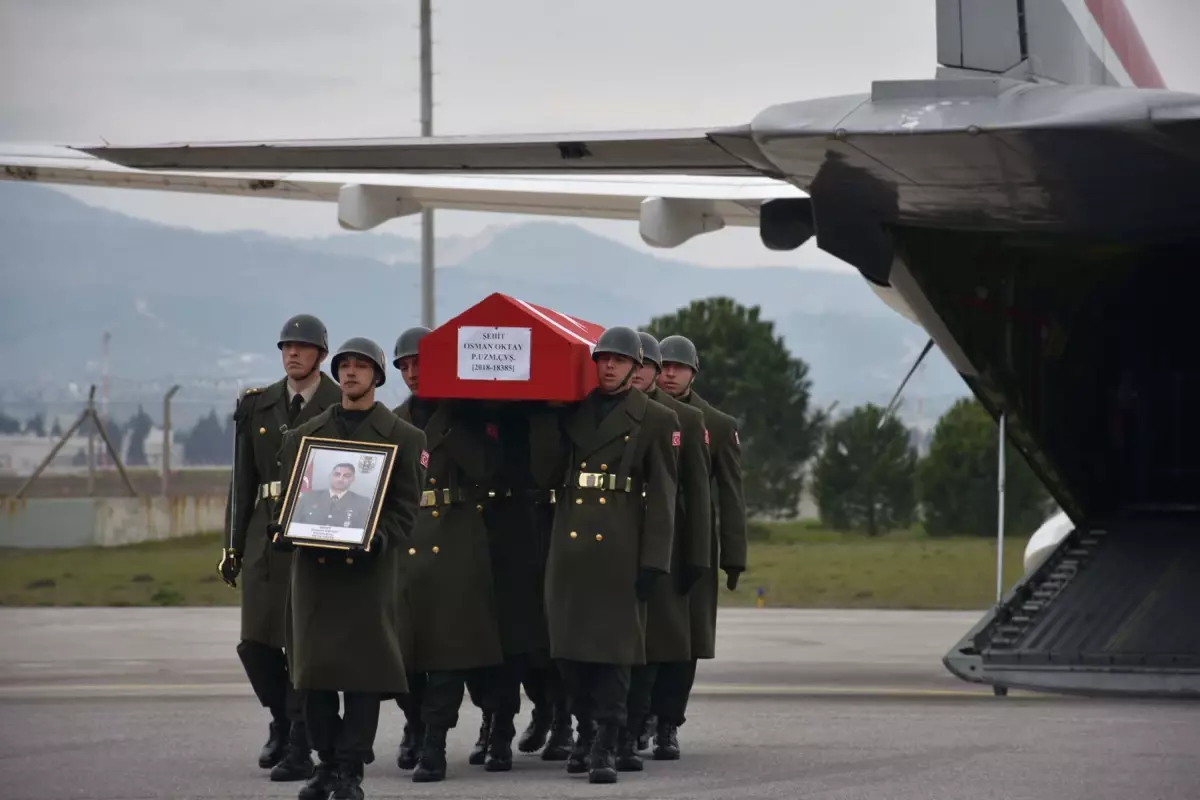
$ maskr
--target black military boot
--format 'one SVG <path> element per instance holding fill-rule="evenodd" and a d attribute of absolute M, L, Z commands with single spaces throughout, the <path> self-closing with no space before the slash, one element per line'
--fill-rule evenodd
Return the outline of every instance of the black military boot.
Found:
<path fill-rule="evenodd" d="M 417 765 L 413 775 L 413 782 L 434 782 L 444 780 L 447 766 L 446 755 L 446 729 L 427 726 Z"/>
<path fill-rule="evenodd" d="M 402 770 L 410 770 L 416 767 L 419 755 L 420 746 L 424 739 L 425 727 L 423 723 L 417 721 L 405 723 L 404 731 L 397 755 L 397 767 Z"/>
<path fill-rule="evenodd" d="M 485 765 L 489 743 L 492 719 L 492 714 L 488 711 L 483 711 L 481 725 L 478 738 L 473 747 L 468 759 L 468 763 L 475 766 Z"/>
<path fill-rule="evenodd" d="M 582 719 L 577 721 L 577 734 L 573 748 L 570 753 L 567 765 L 567 772 L 573 774 L 587 772 L 589 755 L 596 736 L 596 728 L 590 719 Z"/>
<path fill-rule="evenodd" d="M 635 749 L 635 745 L 637 736 L 636 731 L 641 729 L 640 720 L 634 724 L 621 728 L 617 737 L 616 767 L 617 771 L 627 772 L 644 770 L 644 762 Z"/>
<path fill-rule="evenodd" d="M 677 726 L 661 721 L 658 725 L 653 756 L 655 760 L 677 760 L 681 757 L 677 736 Z"/>
<path fill-rule="evenodd" d="M 259 758 L 259 767 L 265 769 L 271 769 L 285 757 L 288 747 L 291 724 L 286 717 L 274 719 L 270 724 L 268 738 L 261 750 Z"/>
<path fill-rule="evenodd" d="M 521 736 L 518 743 L 519 750 L 524 753 L 531 753 L 539 751 L 545 746 L 552 722 L 553 714 L 552 708 L 543 703 L 534 706 L 530 723 Z"/>
<path fill-rule="evenodd" d="M 270 780 L 277 782 L 291 782 L 305 780 L 312 776 L 314 769 L 306 727 L 304 723 L 298 721 L 291 724 L 287 749 L 284 758 L 271 769 Z"/>
<path fill-rule="evenodd" d="M 364 793 L 361 786 L 363 778 L 364 765 L 360 760 L 338 759 L 338 778 L 335 784 L 332 795 L 332 800 L 364 800 Z"/>
<path fill-rule="evenodd" d="M 485 770 L 491 772 L 509 771 L 512 767 L 513 754 L 511 744 L 516 734 L 515 729 L 513 715 L 497 713 L 492 720 L 485 766 Z"/>
<path fill-rule="evenodd" d="M 543 761 L 565 761 L 569 759 L 574 741 L 571 724 L 571 717 L 565 703 L 555 705 L 553 719 L 549 739 L 541 755 Z"/>
<path fill-rule="evenodd" d="M 657 724 L 657 716 L 654 714 L 650 714 L 645 719 L 641 728 L 638 732 L 636 747 L 637 752 L 643 752 L 649 749 Z"/>
<path fill-rule="evenodd" d="M 337 784 L 339 775 L 338 765 L 332 753 L 319 754 L 321 760 L 316 766 L 312 775 L 298 793 L 298 800 L 327 800 Z"/>
<path fill-rule="evenodd" d="M 589 783 L 616 783 L 618 778 L 615 760 L 619 728 L 615 723 L 605 723 L 600 726 L 591 748 L 588 767 L 588 777 Z"/>

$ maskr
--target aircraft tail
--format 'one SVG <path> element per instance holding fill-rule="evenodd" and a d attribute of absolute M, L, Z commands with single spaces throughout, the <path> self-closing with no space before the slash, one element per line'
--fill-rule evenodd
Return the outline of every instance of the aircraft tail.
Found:
<path fill-rule="evenodd" d="M 1155 88 L 1165 88 L 1165 83 L 1123 0 L 937 0 L 937 30 L 939 77 L 997 75 L 1039 82 Z"/>

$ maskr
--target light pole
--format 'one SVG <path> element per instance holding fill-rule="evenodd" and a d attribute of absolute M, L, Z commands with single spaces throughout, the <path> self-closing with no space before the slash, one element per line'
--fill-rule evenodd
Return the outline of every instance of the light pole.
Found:
<path fill-rule="evenodd" d="M 431 24 L 431 0 L 420 0 L 420 120 L 422 137 L 432 136 L 432 49 Z M 422 325 L 432 329 L 435 324 L 434 218 L 432 209 L 424 209 L 421 213 L 422 230 L 421 237 L 422 264 L 421 269 L 422 309 Z"/>

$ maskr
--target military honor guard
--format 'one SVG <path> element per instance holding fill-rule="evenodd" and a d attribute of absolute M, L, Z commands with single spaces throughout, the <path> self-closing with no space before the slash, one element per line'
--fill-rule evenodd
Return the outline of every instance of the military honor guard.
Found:
<path fill-rule="evenodd" d="M 690 592 L 711 566 L 711 506 L 710 477 L 711 463 L 703 412 L 673 398 L 656 385 L 662 361 L 658 341 L 649 333 L 639 332 L 645 354 L 643 364 L 633 379 L 634 386 L 652 400 L 672 410 L 679 418 L 682 431 L 671 572 L 672 580 L 658 582 L 647 603 L 646 644 L 646 665 L 633 667 L 628 705 L 628 722 L 619 739 L 617 766 L 618 771 L 635 771 L 643 768 L 636 744 L 645 720 L 652 713 L 665 724 L 682 724 L 683 706 L 669 688 L 680 685 L 690 673 L 694 675 Z M 678 752 L 659 748 L 654 752 L 657 759 L 676 757 Z"/>
<path fill-rule="evenodd" d="M 285 652 L 285 602 L 290 572 L 291 554 L 272 550 L 267 529 L 280 489 L 277 455 L 286 431 L 310 420 L 341 400 L 337 384 L 320 370 L 328 351 L 326 326 L 313 315 L 301 314 L 286 320 L 277 342 L 286 376 L 269 386 L 247 390 L 240 398 L 235 413 L 235 458 L 226 511 L 226 544 L 218 570 L 223 580 L 234 588 L 241 578 L 241 628 L 237 652 L 257 699 L 272 715 L 267 741 L 259 756 L 259 766 L 269 770 L 272 781 L 295 781 L 310 778 L 313 767 L 300 697 L 291 686 Z"/>
<path fill-rule="evenodd" d="M 655 759 L 679 759 L 678 728 L 684 724 L 686 705 L 694 681 L 697 660 L 715 658 L 718 579 L 716 566 L 725 572 L 727 589 L 733 591 L 746 567 L 747 547 L 740 442 L 736 419 L 712 406 L 693 390 L 692 385 L 699 371 L 699 359 L 694 343 L 679 334 L 664 338 L 660 343 L 662 370 L 658 378 L 658 386 L 670 396 L 702 412 L 709 439 L 712 470 L 711 486 L 713 531 L 710 548 L 710 562 L 714 568 L 691 590 L 692 662 L 682 674 L 677 670 L 659 671 L 654 691 L 656 701 L 666 714 L 659 713 L 654 748 Z"/>
<path fill-rule="evenodd" d="M 632 380 L 645 355 L 637 332 L 625 326 L 607 329 L 592 350 L 599 386 L 566 416 L 565 427 L 569 443 L 569 469 L 561 497 L 557 499 L 546 574 L 545 601 L 552 658 L 558 659 L 577 724 L 577 739 L 567 765 L 568 773 L 588 772 L 590 783 L 616 782 L 615 756 L 619 731 L 626 726 L 631 668 L 646 663 L 646 604 L 660 579 L 670 572 L 681 433 L 678 415 L 633 389 Z"/>
<path fill-rule="evenodd" d="M 372 763 L 381 701 L 407 693 L 406 669 L 401 648 L 401 625 L 396 598 L 401 559 L 406 557 L 416 520 L 428 457 L 424 433 L 398 417 L 375 399 L 376 388 L 385 383 L 385 358 L 382 349 L 368 338 L 348 339 L 332 358 L 331 371 L 341 385 L 341 401 L 287 434 L 279 457 L 284 484 L 290 486 L 304 437 L 395 446 L 395 454 L 386 483 L 378 476 L 378 514 L 373 530 L 361 544 L 347 549 L 297 545 L 287 536 L 290 525 L 311 525 L 287 520 L 286 507 L 271 528 L 276 549 L 293 551 L 287 608 L 292 624 L 286 629 L 291 681 L 305 696 L 304 714 L 310 739 L 320 759 L 311 778 L 299 792 L 300 800 L 324 800 L 330 796 L 361 800 L 364 765 Z"/>

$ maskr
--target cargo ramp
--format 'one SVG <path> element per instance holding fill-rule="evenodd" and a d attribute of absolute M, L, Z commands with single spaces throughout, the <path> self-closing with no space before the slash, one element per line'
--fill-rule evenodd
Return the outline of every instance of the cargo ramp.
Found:
<path fill-rule="evenodd" d="M 943 658 L 947 669 L 964 680 L 992 685 L 999 695 L 1011 688 L 1074 694 L 1185 697 L 1200 699 L 1200 514 L 1145 514 L 1077 528 L 1036 568 L 1028 574 Z"/>

